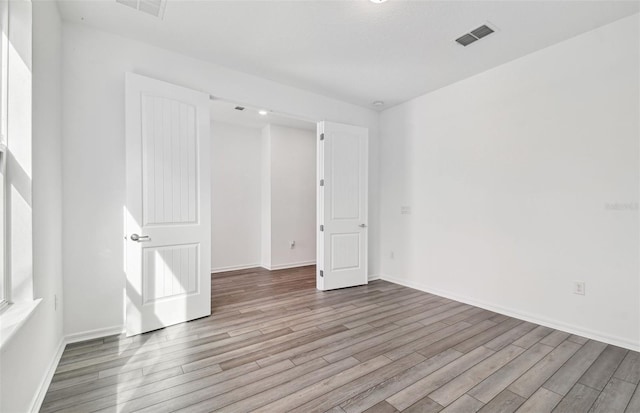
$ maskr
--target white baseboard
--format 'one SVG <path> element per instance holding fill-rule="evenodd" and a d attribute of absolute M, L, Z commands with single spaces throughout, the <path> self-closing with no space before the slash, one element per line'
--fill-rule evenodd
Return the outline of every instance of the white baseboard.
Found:
<path fill-rule="evenodd" d="M 378 274 L 369 274 L 368 276 L 368 280 L 369 282 L 383 278 Z"/>
<path fill-rule="evenodd" d="M 88 340 L 106 337 L 108 336 L 120 334 L 124 332 L 124 326 L 120 325 L 119 326 L 115 326 L 103 328 L 76 333 L 65 336 L 66 344 L 69 344 Z"/>
<path fill-rule="evenodd" d="M 115 326 L 111 327 L 98 329 L 68 335 L 61 338 L 56 353 L 43 377 L 36 394 L 32 402 L 30 411 L 36 413 L 40 410 L 54 374 L 57 368 L 66 346 L 68 344 L 119 334 L 123 332 L 123 326 Z"/>
<path fill-rule="evenodd" d="M 250 264 L 240 265 L 221 267 L 213 268 L 211 269 L 211 273 L 217 273 L 231 271 L 248 269 L 261 267 L 261 264 L 257 263 L 253 264 Z"/>
<path fill-rule="evenodd" d="M 60 360 L 66 346 L 66 341 L 64 337 L 61 337 L 56 353 L 43 377 L 36 394 L 32 402 L 30 411 L 35 413 L 39 412 L 52 379 Z"/>
<path fill-rule="evenodd" d="M 311 261 L 307 261 L 290 263 L 284 264 L 272 265 L 268 267 L 264 265 L 260 265 L 264 268 L 272 271 L 277 270 L 287 269 L 306 266 L 315 265 L 317 261 L 313 260 Z"/>
<path fill-rule="evenodd" d="M 636 351 L 640 351 L 640 344 L 621 337 L 612 336 L 595 331 L 563 323 L 556 320 L 552 320 L 533 314 L 499 306 L 456 294 L 448 291 L 445 291 L 422 284 L 412 282 L 386 275 L 381 275 L 380 278 L 387 281 L 450 299 L 467 304 L 512 317 L 584 337 L 598 341 Z"/>

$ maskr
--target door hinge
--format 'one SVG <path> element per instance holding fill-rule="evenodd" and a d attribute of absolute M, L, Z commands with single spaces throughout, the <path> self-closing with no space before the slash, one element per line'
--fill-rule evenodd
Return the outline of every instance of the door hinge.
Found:
<path fill-rule="evenodd" d="M 320 182 L 320 186 L 323 187 L 325 183 L 323 178 L 322 180 L 321 178 Z"/>
<path fill-rule="evenodd" d="M 321 232 L 324 231 L 324 225 L 320 225 L 320 230 Z"/>
<path fill-rule="evenodd" d="M 324 277 L 324 275 L 323 270 L 319 270 L 321 271 L 318 273 L 320 273 L 320 277 Z"/>
<path fill-rule="evenodd" d="M 325 137 L 323 132 L 322 134 L 321 132 L 320 136 L 320 140 L 323 141 Z"/>

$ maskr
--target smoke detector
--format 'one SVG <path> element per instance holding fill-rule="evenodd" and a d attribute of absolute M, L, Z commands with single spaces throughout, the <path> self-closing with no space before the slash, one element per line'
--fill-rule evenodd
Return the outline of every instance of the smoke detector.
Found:
<path fill-rule="evenodd" d="M 134 9 L 158 18 L 163 19 L 166 6 L 166 0 L 116 0 L 116 2 L 132 8 Z"/>

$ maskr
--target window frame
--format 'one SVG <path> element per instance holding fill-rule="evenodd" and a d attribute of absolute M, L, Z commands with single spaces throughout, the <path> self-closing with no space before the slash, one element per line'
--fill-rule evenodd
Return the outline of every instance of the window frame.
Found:
<path fill-rule="evenodd" d="M 1 1 L 0 4 L 0 227 L 2 233 L 0 237 L 0 312 L 7 308 L 11 302 L 11 286 L 10 271 L 8 271 L 7 260 L 8 245 L 6 211 L 7 213 L 6 196 L 7 183 L 6 174 L 7 169 L 8 141 L 8 53 L 9 43 L 8 39 L 9 33 L 9 9 L 9 2 Z"/>

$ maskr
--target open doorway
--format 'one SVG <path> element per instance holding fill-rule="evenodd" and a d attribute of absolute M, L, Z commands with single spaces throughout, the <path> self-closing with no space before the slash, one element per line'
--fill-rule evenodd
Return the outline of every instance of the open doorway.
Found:
<path fill-rule="evenodd" d="M 366 128 L 324 121 L 316 123 L 228 103 L 218 102 L 205 93 L 132 73 L 126 73 L 126 121 L 127 199 L 124 208 L 124 247 L 126 251 L 126 323 L 129 336 L 210 315 L 212 307 L 211 268 L 216 272 L 258 266 L 269 272 L 303 270 L 308 275 L 301 284 L 287 276 L 271 273 L 281 281 L 274 288 L 296 288 L 300 285 L 314 285 L 322 291 L 367 284 L 367 206 L 368 132 Z M 227 281 L 229 296 L 249 291 L 251 296 L 274 295 L 258 287 L 264 286 L 264 279 L 248 277 L 240 288 L 236 279 Z"/>
<path fill-rule="evenodd" d="M 260 109 L 216 99 L 210 102 L 211 112 L 211 216 L 212 238 L 211 251 L 212 273 L 258 268 L 273 270 L 311 266 L 316 264 L 316 157 L 316 124 Z"/>

